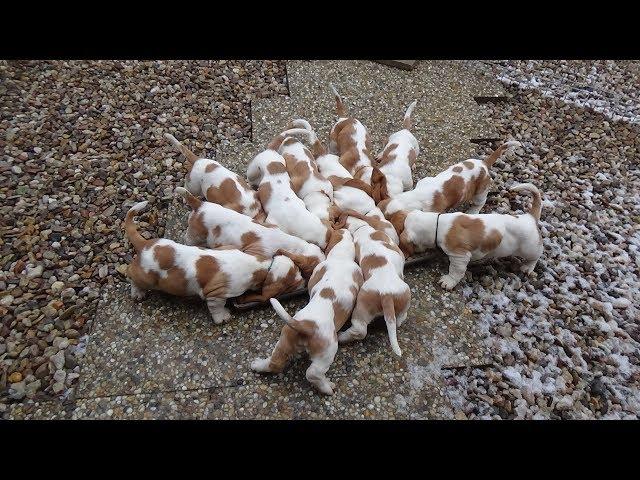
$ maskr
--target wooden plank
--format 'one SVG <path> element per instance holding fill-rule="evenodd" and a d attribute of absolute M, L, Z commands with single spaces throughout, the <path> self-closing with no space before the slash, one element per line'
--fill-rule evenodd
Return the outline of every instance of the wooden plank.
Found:
<path fill-rule="evenodd" d="M 379 60 L 375 62 L 377 62 L 386 65 L 406 70 L 412 70 L 415 66 L 417 60 Z"/>

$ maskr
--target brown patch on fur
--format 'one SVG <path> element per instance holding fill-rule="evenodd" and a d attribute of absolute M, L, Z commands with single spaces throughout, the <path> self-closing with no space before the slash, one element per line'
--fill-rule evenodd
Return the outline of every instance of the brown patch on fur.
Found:
<path fill-rule="evenodd" d="M 244 248 L 253 243 L 259 242 L 260 241 L 260 237 L 254 232 L 249 231 L 241 235 L 241 244 L 242 248 Z"/>
<path fill-rule="evenodd" d="M 293 191 L 297 194 L 302 187 L 311 176 L 311 171 L 307 162 L 299 159 L 293 155 L 288 153 L 283 154 L 286 164 L 286 169 L 290 177 Z"/>
<path fill-rule="evenodd" d="M 371 178 L 372 193 L 371 195 L 377 205 L 381 201 L 389 198 L 387 186 L 387 181 L 386 177 L 383 172 L 378 169 L 377 167 L 373 167 Z"/>
<path fill-rule="evenodd" d="M 342 233 L 338 230 L 331 230 L 330 235 L 330 237 L 327 243 L 327 245 L 324 252 L 326 256 L 327 255 L 328 255 L 332 248 L 337 244 L 343 239 L 343 237 Z"/>
<path fill-rule="evenodd" d="M 463 202 L 467 195 L 465 195 L 465 186 L 466 184 L 464 178 L 458 175 L 454 175 L 443 184 L 442 193 L 438 191 L 435 192 L 433 197 L 431 211 L 433 212 L 442 213 L 450 208 Z M 468 197 L 473 197 L 473 194 Z"/>
<path fill-rule="evenodd" d="M 154 258 L 158 263 L 159 267 L 163 270 L 168 270 L 174 266 L 175 262 L 175 252 L 174 248 L 168 245 L 163 246 L 156 246 L 154 249 Z"/>
<path fill-rule="evenodd" d="M 362 270 L 364 278 L 367 279 L 371 276 L 371 270 L 382 267 L 388 263 L 388 261 L 385 257 L 377 255 L 368 255 L 360 260 L 359 264 Z"/>
<path fill-rule="evenodd" d="M 315 271 L 312 275 L 308 282 L 308 292 L 312 291 L 313 287 L 322 279 L 326 272 L 326 267 L 324 264 L 320 269 Z"/>
<path fill-rule="evenodd" d="M 474 168 L 474 166 L 473 162 L 467 160 L 467 161 L 462 162 L 465 168 L 470 169 L 470 170 Z"/>
<path fill-rule="evenodd" d="M 408 232 L 403 231 L 400 235 L 399 242 L 399 248 L 404 253 L 405 259 L 412 257 L 415 253 L 415 246 L 412 242 L 408 240 Z"/>
<path fill-rule="evenodd" d="M 455 165 L 452 169 L 453 172 L 458 173 L 462 172 L 463 170 L 463 168 L 459 166 Z"/>
<path fill-rule="evenodd" d="M 287 170 L 285 165 L 279 162 L 270 162 L 267 166 L 267 171 L 272 175 L 287 173 Z"/>
<path fill-rule="evenodd" d="M 383 242 L 388 241 L 388 236 L 383 232 L 379 231 L 375 231 L 370 234 L 370 237 L 372 240 L 379 241 Z"/>
<path fill-rule="evenodd" d="M 393 199 L 389 198 L 384 200 L 383 200 L 377 204 L 378 208 L 384 213 L 382 214 L 386 213 L 385 210 L 388 205 L 391 201 Z"/>
<path fill-rule="evenodd" d="M 378 162 L 377 167 L 381 167 L 391 162 L 396 159 L 396 153 L 393 151 L 398 147 L 398 143 L 394 143 L 387 146 L 380 156 L 379 156 L 377 160 Z"/>
<path fill-rule="evenodd" d="M 258 189 L 258 197 L 260 201 L 263 206 L 267 205 L 269 201 L 272 194 L 272 187 L 270 183 L 266 182 L 261 184 Z"/>
<path fill-rule="evenodd" d="M 480 248 L 482 252 L 487 252 L 492 251 L 500 245 L 502 238 L 502 234 L 498 231 L 494 229 L 489 232 L 483 239 Z"/>
<path fill-rule="evenodd" d="M 404 230 L 404 226 L 406 218 L 408 214 L 407 212 L 401 210 L 393 213 L 388 219 L 391 223 L 399 236 Z"/>
<path fill-rule="evenodd" d="M 302 276 L 306 279 L 310 278 L 316 266 L 318 265 L 319 261 L 316 257 L 309 257 L 299 254 L 294 254 L 289 252 L 282 249 L 278 249 L 274 255 L 283 255 L 289 257 L 293 262 L 300 270 Z"/>
<path fill-rule="evenodd" d="M 233 178 L 227 178 L 222 181 L 218 187 L 210 186 L 207 190 L 205 195 L 208 201 L 219 204 L 243 214 L 243 208 L 241 204 L 242 194 Z"/>
<path fill-rule="evenodd" d="M 205 173 L 209 173 L 214 171 L 219 166 L 214 162 L 212 162 L 208 164 L 205 169 Z"/>
<path fill-rule="evenodd" d="M 483 221 L 478 218 L 474 218 L 463 214 L 454 219 L 451 226 L 444 239 L 444 244 L 448 252 L 462 254 L 466 252 L 472 252 L 478 248 L 483 243 L 485 229 Z"/>
<path fill-rule="evenodd" d="M 319 294 L 321 298 L 323 298 L 331 300 L 335 300 L 337 297 L 333 288 L 329 287 L 326 287 L 321 290 Z"/>

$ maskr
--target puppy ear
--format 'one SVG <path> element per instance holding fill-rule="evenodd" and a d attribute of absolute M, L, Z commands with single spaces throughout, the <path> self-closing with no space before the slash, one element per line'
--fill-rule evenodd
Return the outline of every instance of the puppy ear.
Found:
<path fill-rule="evenodd" d="M 399 211 L 391 215 L 390 221 L 394 227 L 399 236 L 404 232 L 404 226 L 407 215 L 407 211 Z"/>
<path fill-rule="evenodd" d="M 325 255 L 328 255 L 332 248 L 341 241 L 343 237 L 342 233 L 339 229 L 337 230 L 333 230 L 331 236 L 327 245 L 325 249 Z"/>
<path fill-rule="evenodd" d="M 198 210 L 202 204 L 202 200 L 199 199 L 193 195 L 186 189 L 183 187 L 178 187 L 174 190 L 178 195 L 182 196 L 186 204 L 190 206 L 194 210 Z"/>
<path fill-rule="evenodd" d="M 414 245 L 407 239 L 407 235 L 404 231 L 400 234 L 399 243 L 399 247 L 405 256 L 405 260 L 413 256 L 415 252 Z"/>
<path fill-rule="evenodd" d="M 386 177 L 377 167 L 373 167 L 373 170 L 371 178 L 372 190 L 372 197 L 377 205 L 381 201 L 389 198 L 387 186 L 387 182 Z"/>

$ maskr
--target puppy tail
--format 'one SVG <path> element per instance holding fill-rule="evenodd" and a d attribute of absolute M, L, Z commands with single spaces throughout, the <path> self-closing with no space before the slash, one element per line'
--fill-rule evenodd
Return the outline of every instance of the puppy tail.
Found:
<path fill-rule="evenodd" d="M 293 135 L 300 134 L 309 135 L 309 130 L 302 128 L 295 128 L 284 131 L 275 137 L 273 139 L 266 147 L 271 150 L 278 151 L 283 141 L 288 137 Z"/>
<path fill-rule="evenodd" d="M 178 151 L 184 156 L 188 164 L 191 166 L 197 161 L 199 157 L 198 157 L 190 150 L 185 146 L 178 141 L 174 136 L 168 133 L 164 133 L 164 138 L 170 142 L 174 147 Z"/>
<path fill-rule="evenodd" d="M 498 159 L 501 155 L 505 153 L 508 149 L 517 147 L 521 145 L 519 141 L 508 141 L 501 145 L 495 150 L 486 158 L 482 161 L 487 167 L 491 167 Z"/>
<path fill-rule="evenodd" d="M 412 126 L 412 113 L 417 103 L 417 100 L 414 100 L 409 106 L 406 111 L 404 117 L 403 124 L 403 128 L 409 130 L 411 130 Z"/>
<path fill-rule="evenodd" d="M 176 187 L 175 191 L 178 195 L 182 196 L 185 201 L 185 203 L 189 205 L 194 211 L 199 209 L 203 201 L 201 200 L 190 193 L 186 188 L 182 187 Z"/>
<path fill-rule="evenodd" d="M 399 346 L 397 338 L 395 307 L 392 295 L 386 294 L 382 295 L 381 302 L 385 321 L 387 326 L 388 334 L 392 349 L 397 356 L 402 356 L 402 352 Z"/>
<path fill-rule="evenodd" d="M 136 204 L 130 209 L 126 215 L 124 224 L 127 238 L 135 248 L 136 252 L 140 252 L 144 247 L 148 241 L 139 233 L 137 226 L 134 221 L 134 217 L 147 207 L 149 201 L 144 201 Z"/>
<path fill-rule="evenodd" d="M 313 324 L 305 322 L 299 322 L 289 315 L 276 298 L 270 298 L 270 302 L 275 311 L 280 318 L 289 326 L 295 330 L 299 333 L 309 336 L 313 334 L 314 330 Z"/>
<path fill-rule="evenodd" d="M 529 212 L 538 222 L 541 216 L 541 196 L 540 192 L 537 187 L 530 183 L 521 183 L 523 184 L 518 184 L 510 188 L 511 191 L 521 192 L 524 191 L 528 192 L 532 195 L 533 199 L 531 208 Z"/>
<path fill-rule="evenodd" d="M 289 126 L 291 128 L 303 128 L 310 131 L 314 131 L 313 130 L 309 122 L 305 119 L 296 119 L 292 120 Z"/>
<path fill-rule="evenodd" d="M 341 96 L 340 95 L 337 91 L 335 87 L 332 83 L 329 83 L 331 89 L 334 95 L 336 102 L 336 107 L 337 113 L 339 117 L 347 117 L 348 115 Z"/>

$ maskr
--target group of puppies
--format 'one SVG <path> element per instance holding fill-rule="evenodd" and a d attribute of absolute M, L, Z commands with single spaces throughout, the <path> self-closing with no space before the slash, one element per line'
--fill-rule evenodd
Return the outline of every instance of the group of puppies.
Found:
<path fill-rule="evenodd" d="M 484 160 L 470 159 L 454 165 L 434 177 L 423 178 L 414 185 L 413 176 L 420 147 L 411 130 L 415 100 L 405 112 L 402 128 L 390 136 L 381 154 L 373 158 L 368 131 L 359 120 L 349 115 L 340 95 L 331 84 L 339 117 L 331 129 L 328 146 L 319 140 L 310 123 L 303 119 L 293 120 L 287 130 L 276 136 L 248 165 L 246 180 L 212 159 L 198 157 L 169 133 L 164 136 L 185 157 L 188 170 L 185 186 L 175 189 L 191 209 L 183 244 L 164 238 L 146 240 L 139 232 L 133 218 L 142 211 L 148 202 L 134 204 L 125 217 L 125 234 L 137 252 L 127 271 L 133 298 L 142 299 L 146 290 L 158 290 L 178 296 L 198 296 L 206 301 L 214 322 L 219 324 L 231 318 L 225 300 L 235 297 L 238 303 L 269 301 L 285 324 L 270 357 L 253 361 L 250 368 L 259 372 L 281 372 L 296 352 L 306 350 L 312 361 L 305 376 L 321 393 L 332 394 L 334 385 L 326 376 L 340 343 L 363 339 L 373 318 L 384 316 L 392 351 L 401 356 L 396 330 L 406 320 L 412 294 L 403 274 L 405 259 L 437 247 L 450 257 L 449 273 L 441 277 L 440 286 L 451 290 L 464 276 L 468 262 L 488 258 L 514 256 L 523 257 L 522 271 L 531 273 L 542 253 L 542 240 L 538 226 L 541 206 L 540 192 L 531 184 L 518 184 L 511 190 L 530 193 L 534 199 L 528 215 L 479 214 L 491 185 L 490 166 L 517 141 L 503 144 Z M 308 304 L 291 317 L 275 297 L 306 287 L 310 296 Z M 466 213 L 443 213 L 467 203 L 471 204 Z M 350 318 L 350 328 L 340 331 Z"/>

